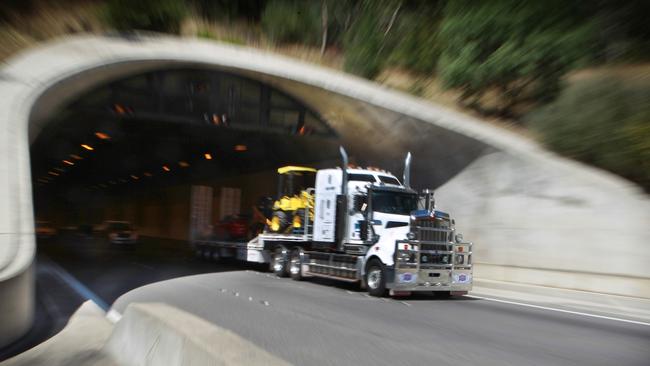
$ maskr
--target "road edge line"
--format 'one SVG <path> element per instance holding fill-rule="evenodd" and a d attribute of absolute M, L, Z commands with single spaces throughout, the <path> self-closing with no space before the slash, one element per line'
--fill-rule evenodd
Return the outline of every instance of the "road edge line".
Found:
<path fill-rule="evenodd" d="M 601 319 L 616 321 L 633 324 L 646 326 L 650 326 L 650 323 L 646 322 L 639 321 L 620 318 L 594 314 L 576 311 L 562 309 L 543 306 L 512 301 L 485 297 L 472 295 L 465 295 L 465 297 L 490 301 L 532 308 L 551 311 L 583 316 Z"/>

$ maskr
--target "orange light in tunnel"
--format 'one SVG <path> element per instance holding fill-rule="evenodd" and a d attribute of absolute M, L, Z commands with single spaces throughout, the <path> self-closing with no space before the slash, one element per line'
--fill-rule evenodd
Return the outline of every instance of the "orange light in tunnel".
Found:
<path fill-rule="evenodd" d="M 242 144 L 238 145 L 235 145 L 234 150 L 240 152 L 247 151 L 247 146 L 245 145 L 241 145 Z"/>
<path fill-rule="evenodd" d="M 209 153 L 205 153 L 204 156 L 206 160 L 212 160 L 212 155 Z"/>
<path fill-rule="evenodd" d="M 84 159 L 80 156 L 75 154 L 70 154 L 69 156 L 74 159 L 77 160 L 81 160 Z"/>
<path fill-rule="evenodd" d="M 47 173 L 53 176 L 59 176 L 60 174 L 53 171 L 50 171 Z"/>
<path fill-rule="evenodd" d="M 67 160 L 63 160 L 62 162 L 68 165 L 74 165 L 76 164 L 72 162 Z"/>
<path fill-rule="evenodd" d="M 111 137 L 107 134 L 100 132 L 96 132 L 95 135 L 98 138 L 102 140 L 109 140 Z"/>
<path fill-rule="evenodd" d="M 91 146 L 86 144 L 81 144 L 81 148 L 82 147 L 85 149 L 89 151 L 93 151 L 95 149 Z"/>
<path fill-rule="evenodd" d="M 180 166 L 184 168 L 188 167 L 191 165 L 185 161 L 181 161 L 177 164 Z"/>
<path fill-rule="evenodd" d="M 168 166 L 164 165 L 163 164 L 162 168 L 164 171 L 169 172 L 170 170 L 170 168 Z"/>
<path fill-rule="evenodd" d="M 119 115 L 125 114 L 126 110 L 121 104 L 114 104 L 113 108 L 116 113 L 121 114 Z"/>
<path fill-rule="evenodd" d="M 152 177 L 152 174 L 148 172 L 144 172 L 143 175 L 147 177 Z"/>
<path fill-rule="evenodd" d="M 138 176 L 132 175 L 131 174 L 131 178 L 135 180 L 138 180 L 140 178 Z"/>

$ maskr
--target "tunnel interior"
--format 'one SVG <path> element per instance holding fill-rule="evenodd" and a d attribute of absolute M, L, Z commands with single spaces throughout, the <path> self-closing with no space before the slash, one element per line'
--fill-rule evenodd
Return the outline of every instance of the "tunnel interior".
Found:
<path fill-rule="evenodd" d="M 373 106 L 317 88 L 294 82 L 193 64 L 180 64 L 123 73 L 84 89 L 62 103 L 47 116 L 39 132 L 31 134 L 31 160 L 35 217 L 37 221 L 47 221 L 58 227 L 67 227 L 95 225 L 107 220 L 124 220 L 133 222 L 144 235 L 185 240 L 188 236 L 192 186 L 211 186 L 215 222 L 233 214 L 248 214 L 261 197 L 272 196 L 276 193 L 276 168 L 286 165 L 305 165 L 320 169 L 339 165 L 339 146 L 346 147 L 355 165 L 382 167 L 401 177 L 404 157 L 410 150 L 414 155 L 412 185 L 417 189 L 438 187 L 487 150 L 484 146 L 456 133 L 377 106 Z M 55 87 L 48 93 L 56 99 L 58 93 Z M 64 92 L 65 84 L 57 87 Z"/>

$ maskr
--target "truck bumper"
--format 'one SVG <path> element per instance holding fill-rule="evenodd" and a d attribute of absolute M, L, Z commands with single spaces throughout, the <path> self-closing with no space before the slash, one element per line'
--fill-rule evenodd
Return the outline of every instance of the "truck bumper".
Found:
<path fill-rule="evenodd" d="M 465 294 L 472 289 L 473 274 L 471 269 L 424 269 L 420 268 L 408 269 L 397 269 L 391 268 L 387 274 L 388 281 L 386 287 L 394 292 L 426 292 L 439 291 L 450 292 L 453 294 Z"/>

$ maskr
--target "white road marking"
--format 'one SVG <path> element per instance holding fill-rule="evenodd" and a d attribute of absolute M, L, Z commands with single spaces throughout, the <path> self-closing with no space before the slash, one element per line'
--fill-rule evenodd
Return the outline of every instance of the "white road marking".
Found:
<path fill-rule="evenodd" d="M 646 326 L 650 326 L 650 323 L 619 318 L 574 311 L 561 309 L 542 306 L 511 301 L 484 297 L 471 295 L 465 295 L 466 297 L 490 301 L 532 308 L 551 311 L 552 311 L 595 318 L 609 320 Z"/>
<path fill-rule="evenodd" d="M 357 294 L 356 293 L 352 291 L 348 290 L 346 290 L 347 293 L 353 295 Z"/>
<path fill-rule="evenodd" d="M 248 300 L 251 301 L 254 299 L 252 297 L 248 297 Z"/>
<path fill-rule="evenodd" d="M 267 301 L 260 301 L 263 305 L 268 306 L 269 306 L 269 302 Z"/>
<path fill-rule="evenodd" d="M 223 288 L 219 290 L 223 293 L 227 292 L 227 289 L 223 289 Z"/>
<path fill-rule="evenodd" d="M 409 307 L 413 306 L 409 303 L 405 301 L 401 301 L 399 302 Z"/>

